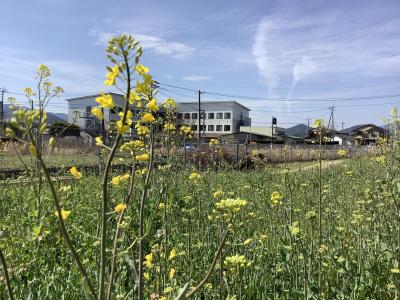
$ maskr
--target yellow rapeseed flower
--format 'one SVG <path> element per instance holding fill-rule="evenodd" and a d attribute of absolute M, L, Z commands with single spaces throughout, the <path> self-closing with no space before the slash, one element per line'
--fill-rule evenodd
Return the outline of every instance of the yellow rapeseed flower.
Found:
<path fill-rule="evenodd" d="M 104 119 L 104 115 L 102 111 L 99 107 L 93 107 L 91 110 L 91 112 L 97 119 L 102 120 Z"/>
<path fill-rule="evenodd" d="M 243 242 L 244 245 L 248 245 L 251 244 L 252 240 L 251 238 L 247 239 Z"/>
<path fill-rule="evenodd" d="M 211 139 L 209 143 L 209 145 L 218 145 L 219 143 L 218 139 Z"/>
<path fill-rule="evenodd" d="M 36 157 L 37 155 L 37 150 L 35 146 L 36 145 L 30 144 L 29 147 L 29 151 L 31 154 L 31 155 Z"/>
<path fill-rule="evenodd" d="M 149 255 L 148 253 L 145 257 L 145 261 L 144 263 L 147 269 L 148 267 L 148 269 L 152 268 L 153 264 L 152 265 L 153 259 L 153 255 L 151 252 Z"/>
<path fill-rule="evenodd" d="M 132 115 L 132 111 L 128 110 L 126 116 L 125 122 L 127 125 L 131 125 L 133 123 L 132 119 L 133 113 Z M 119 115 L 121 120 L 123 119 L 124 113 L 125 112 L 120 112 Z"/>
<path fill-rule="evenodd" d="M 149 72 L 149 68 L 146 67 L 141 64 L 138 64 L 135 68 L 135 72 L 136 70 L 137 74 L 141 76 L 148 73 Z"/>
<path fill-rule="evenodd" d="M 145 122 L 151 123 L 155 121 L 155 117 L 153 115 L 149 113 L 145 113 L 142 117 L 142 119 L 141 120 Z"/>
<path fill-rule="evenodd" d="M 103 144 L 103 140 L 101 136 L 99 136 L 95 138 L 96 144 L 98 146 L 102 146 Z"/>
<path fill-rule="evenodd" d="M 217 191 L 213 193 L 213 197 L 214 199 L 218 199 L 222 197 L 224 194 L 224 192 L 220 190 Z"/>
<path fill-rule="evenodd" d="M 338 150 L 337 154 L 341 157 L 343 157 L 347 155 L 347 151 L 345 149 L 342 149 Z"/>
<path fill-rule="evenodd" d="M 201 178 L 201 175 L 195 172 L 192 172 L 189 176 L 189 180 L 192 181 L 196 182 L 197 181 Z"/>
<path fill-rule="evenodd" d="M 169 259 L 170 260 L 174 259 L 177 255 L 176 249 L 174 247 L 170 252 L 168 260 Z"/>
<path fill-rule="evenodd" d="M 163 102 L 163 106 L 170 109 L 175 108 L 176 108 L 176 104 L 175 100 L 174 100 L 170 98 L 167 99 Z"/>
<path fill-rule="evenodd" d="M 282 201 L 283 197 L 279 192 L 275 191 L 271 194 L 271 205 L 274 206 L 278 206 L 282 204 Z"/>
<path fill-rule="evenodd" d="M 117 205 L 116 205 L 114 209 L 115 212 L 119 214 L 123 212 L 127 207 L 127 205 L 122 203 L 121 203 Z"/>
<path fill-rule="evenodd" d="M 111 71 L 106 74 L 106 78 L 107 78 L 104 82 L 105 85 L 107 85 L 111 86 L 115 85 L 116 79 L 119 75 L 120 71 L 118 66 L 115 66 L 111 68 Z"/>
<path fill-rule="evenodd" d="M 120 134 L 124 134 L 128 132 L 129 132 L 130 126 L 128 124 L 124 124 L 121 119 L 116 122 L 117 133 Z"/>
<path fill-rule="evenodd" d="M 61 209 L 61 218 L 64 220 L 66 220 L 69 216 L 71 212 L 72 211 L 66 211 L 68 210 Z M 58 211 L 55 211 L 55 215 L 58 217 L 59 216 Z"/>
<path fill-rule="evenodd" d="M 145 161 L 149 160 L 149 154 L 145 153 L 144 154 L 135 156 L 135 159 L 138 161 Z"/>
<path fill-rule="evenodd" d="M 147 126 L 140 125 L 136 127 L 137 134 L 141 136 L 147 136 L 149 134 L 150 130 Z"/>
<path fill-rule="evenodd" d="M 148 281 L 150 280 L 150 273 L 148 272 L 144 272 L 143 275 L 145 280 Z"/>
<path fill-rule="evenodd" d="M 80 173 L 74 165 L 73 167 L 71 167 L 69 171 L 71 174 L 73 176 L 78 180 L 82 178 L 82 176 L 81 171 Z"/>
<path fill-rule="evenodd" d="M 115 105 L 113 101 L 112 96 L 109 94 L 105 95 L 104 93 L 101 93 L 100 96 L 95 99 L 95 101 L 99 103 L 99 106 L 105 108 L 112 109 L 116 106 Z"/>
<path fill-rule="evenodd" d="M 153 112 L 155 112 L 159 110 L 159 106 L 157 104 L 157 99 L 153 98 L 146 106 L 146 108 L 152 111 Z"/>
<path fill-rule="evenodd" d="M 171 268 L 169 272 L 169 277 L 171 281 L 174 277 L 176 273 L 176 269 L 175 268 Z"/>
<path fill-rule="evenodd" d="M 176 127 L 175 128 L 175 124 L 171 123 L 166 123 L 164 126 L 164 130 L 168 132 L 170 131 L 174 131 Z"/>
<path fill-rule="evenodd" d="M 133 143 L 134 146 L 138 148 L 144 147 L 144 142 L 140 140 L 134 140 Z"/>

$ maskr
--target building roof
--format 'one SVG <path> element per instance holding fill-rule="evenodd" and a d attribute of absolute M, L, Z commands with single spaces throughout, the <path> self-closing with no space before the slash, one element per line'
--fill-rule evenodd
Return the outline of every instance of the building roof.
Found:
<path fill-rule="evenodd" d="M 200 103 L 207 104 L 233 104 L 238 106 L 246 110 L 250 111 L 252 110 L 236 101 L 233 101 L 230 100 L 226 101 L 203 101 Z M 189 101 L 187 102 L 177 102 L 178 106 L 180 104 L 187 104 L 194 105 L 198 105 L 198 102 L 196 101 Z"/>
<path fill-rule="evenodd" d="M 364 127 L 371 126 L 383 131 L 386 131 L 386 129 L 381 127 L 374 124 L 360 124 L 348 128 L 341 131 L 339 132 L 341 133 L 351 135 L 353 135 L 362 128 Z"/>
<path fill-rule="evenodd" d="M 77 97 L 66 99 L 66 101 L 80 100 L 86 98 L 88 98 L 97 97 L 101 95 L 98 93 L 96 94 L 89 95 Z M 123 97 L 123 95 L 121 94 L 116 93 L 112 92 L 109 92 L 104 94 L 107 94 L 105 95 L 109 94 Z"/>

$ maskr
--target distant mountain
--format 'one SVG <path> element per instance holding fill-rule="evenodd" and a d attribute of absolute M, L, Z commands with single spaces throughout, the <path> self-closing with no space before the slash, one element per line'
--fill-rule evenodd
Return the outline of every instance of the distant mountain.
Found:
<path fill-rule="evenodd" d="M 48 124 L 52 124 L 55 122 L 67 122 L 68 118 L 67 114 L 63 113 L 59 113 L 47 112 L 47 118 L 48 116 L 47 122 Z M 10 119 L 13 116 L 12 111 L 9 106 L 9 104 L 4 104 L 4 117 L 6 121 Z M 27 107 L 20 107 L 23 108 L 27 109 Z"/>
<path fill-rule="evenodd" d="M 299 124 L 292 127 L 285 129 L 286 136 L 287 135 L 289 135 L 298 137 L 303 138 L 308 136 L 308 131 L 312 128 L 308 126 L 303 124 Z"/>

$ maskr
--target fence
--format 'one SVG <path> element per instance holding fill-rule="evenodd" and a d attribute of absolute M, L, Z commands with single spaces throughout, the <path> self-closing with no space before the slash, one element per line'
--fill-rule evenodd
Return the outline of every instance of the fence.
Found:
<path fill-rule="evenodd" d="M 215 145 L 211 145 L 207 143 L 195 144 L 189 146 L 182 140 L 178 145 L 174 146 L 169 152 L 173 162 L 184 169 L 195 168 L 202 170 L 207 169 L 217 170 L 222 169 L 234 169 L 241 170 L 272 163 L 295 162 L 316 160 L 319 152 L 319 145 L 311 144 L 246 144 L 226 143 Z M 62 173 L 72 166 L 76 166 L 80 168 L 99 172 L 104 165 L 104 157 L 101 153 L 100 148 L 96 146 L 94 138 L 88 134 L 82 133 L 78 136 L 63 135 L 58 137 L 54 147 L 49 146 L 50 135 L 43 135 L 42 139 L 43 145 L 42 154 L 47 165 L 53 173 Z M 27 168 L 35 169 L 39 167 L 29 152 L 28 146 L 14 140 L 3 140 L 0 146 L 0 179 L 15 178 L 24 173 Z M 322 159 L 326 160 L 338 158 L 338 150 L 344 148 L 338 145 L 323 145 L 321 153 Z M 356 157 L 365 156 L 369 151 L 374 151 L 375 147 L 371 146 L 354 146 L 345 148 L 349 156 Z M 155 147 L 156 163 L 162 163 L 166 159 L 167 151 L 161 144 Z M 114 164 L 118 166 L 118 156 Z"/>

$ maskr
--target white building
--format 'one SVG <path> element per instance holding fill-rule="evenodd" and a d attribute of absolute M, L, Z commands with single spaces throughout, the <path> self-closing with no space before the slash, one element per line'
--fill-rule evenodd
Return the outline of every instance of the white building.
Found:
<path fill-rule="evenodd" d="M 91 110 L 94 107 L 98 106 L 98 104 L 95 100 L 100 95 L 92 95 L 73 98 L 67 99 L 68 105 L 68 123 L 78 125 L 82 129 L 90 133 L 96 133 L 102 131 L 103 123 L 92 115 Z M 112 97 L 115 104 L 115 108 L 110 110 L 110 109 L 103 108 L 104 120 L 104 130 L 108 130 L 111 123 L 119 120 L 118 113 L 122 111 L 125 105 L 125 101 L 124 96 L 114 93 L 110 93 Z M 132 112 L 134 121 L 136 121 L 141 109 L 134 106 L 130 104 L 130 108 Z M 134 122 L 131 128 L 134 128 Z"/>
<path fill-rule="evenodd" d="M 217 101 L 213 102 L 201 102 L 201 111 L 202 115 L 200 129 L 204 137 L 208 138 L 215 137 L 224 134 L 239 132 L 241 126 L 251 126 L 251 121 L 249 114 L 250 109 L 235 101 Z M 103 123 L 91 114 L 91 109 L 99 104 L 94 100 L 100 95 L 90 95 L 81 97 L 67 99 L 68 103 L 68 123 L 77 125 L 82 129 L 91 134 L 95 134 L 102 131 Z M 198 102 L 177 102 L 177 126 L 188 125 L 197 133 L 198 127 Z M 114 93 L 110 93 L 115 104 L 115 108 L 111 110 L 107 109 L 103 109 L 104 119 L 104 129 L 108 130 L 111 123 L 119 120 L 118 113 L 122 111 L 125 104 L 124 96 Z M 134 106 L 130 104 L 130 108 L 133 114 L 133 120 L 132 129 L 142 109 Z M 163 109 L 156 114 L 163 115 Z"/>
<path fill-rule="evenodd" d="M 206 138 L 218 137 L 219 135 L 239 132 L 241 126 L 251 126 L 251 120 L 249 117 L 249 113 L 250 109 L 235 101 L 210 101 L 208 102 L 201 102 L 201 117 L 200 128 L 198 128 L 198 102 L 177 102 L 177 109 L 178 113 L 177 118 L 178 126 L 187 125 L 191 126 L 192 130 L 196 133 L 200 130 Z"/>

